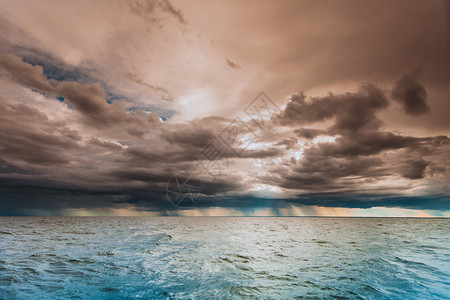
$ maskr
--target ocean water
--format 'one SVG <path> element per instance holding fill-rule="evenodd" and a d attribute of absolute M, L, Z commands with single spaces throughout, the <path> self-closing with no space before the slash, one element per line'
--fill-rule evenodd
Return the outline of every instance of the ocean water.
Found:
<path fill-rule="evenodd" d="M 375 299 L 450 299 L 450 220 L 442 219 L 337 218 L 235 217 L 73 217 L 0 217 L 0 299 L 135 299 Z"/>

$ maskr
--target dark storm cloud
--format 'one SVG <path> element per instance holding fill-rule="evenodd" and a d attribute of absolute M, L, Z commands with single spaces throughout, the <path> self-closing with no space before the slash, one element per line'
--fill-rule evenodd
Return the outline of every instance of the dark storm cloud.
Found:
<path fill-rule="evenodd" d="M 33 66 L 29 64 L 25 63 L 18 57 L 14 55 L 0 52 L 0 75 L 3 77 L 14 81 L 21 85 L 29 86 L 39 90 L 43 92 L 50 92 L 54 89 L 51 85 L 42 74 L 43 70 L 41 66 Z"/>
<path fill-rule="evenodd" d="M 44 69 L 38 65 L 33 66 L 9 54 L 5 56 L 14 63 L 4 63 L 3 77 L 44 94 L 46 102 L 57 96 L 64 97 L 64 104 L 70 104 L 76 116 L 77 131 L 62 121 L 50 120 L 46 114 L 28 105 L 0 102 L 0 121 L 2 126 L 0 151 L 8 170 L 14 170 L 13 160 L 37 166 L 54 167 L 71 164 L 80 165 L 81 169 L 72 168 L 61 182 L 46 176 L 38 176 L 29 168 L 19 168 L 15 179 L 3 177 L 0 187 L 7 198 L 10 213 L 21 213 L 23 208 L 34 209 L 39 207 L 28 199 L 34 199 L 49 209 L 119 207 L 123 205 L 141 210 L 173 213 L 175 209 L 166 198 L 165 186 L 174 174 L 179 174 L 180 178 L 196 177 L 205 194 L 199 207 L 234 207 L 243 211 L 270 204 L 274 213 L 291 202 L 262 200 L 249 196 L 227 196 L 222 199 L 223 195 L 248 189 L 240 177 L 229 174 L 222 177 L 202 177 L 198 159 L 200 152 L 213 142 L 221 149 L 227 149 L 216 136 L 232 121 L 221 117 L 210 117 L 181 124 L 162 124 L 155 114 L 129 111 L 119 101 L 109 104 L 104 89 L 98 84 L 84 84 L 68 81 L 53 81 L 43 75 Z M 334 142 L 320 143 L 305 149 L 301 158 L 289 160 L 273 167 L 268 174 L 254 178 L 259 182 L 291 190 L 347 192 L 351 195 L 358 192 L 361 182 L 370 183 L 397 173 L 410 181 L 446 173 L 445 163 L 449 142 L 447 137 L 421 138 L 399 135 L 385 130 L 376 114 L 388 106 L 388 101 L 383 91 L 372 85 L 364 85 L 358 92 L 308 98 L 303 94 L 293 95 L 286 107 L 273 121 L 292 130 L 290 135 L 267 131 L 260 136 L 258 142 L 272 144 L 256 150 L 243 150 L 239 158 L 229 155 L 236 160 L 283 158 L 287 150 L 295 151 L 300 139 L 310 140 L 318 136 L 335 136 Z M 381 156 L 385 151 L 405 151 L 394 163 Z M 327 129 L 315 129 L 302 126 L 333 121 Z M 80 128 L 93 130 L 100 135 L 83 137 Z M 364 207 L 371 204 L 355 201 L 345 205 Z M 102 162 L 104 167 L 91 172 L 90 164 L 97 165 Z M 343 200 L 338 197 L 328 201 L 340 206 Z M 298 198 L 298 205 L 309 203 L 304 196 Z M 319 201 L 313 204 L 327 206 L 319 196 Z M 88 188 L 94 181 L 98 183 L 95 188 Z M 17 198 L 19 204 L 12 204 Z"/>
<path fill-rule="evenodd" d="M 233 181 L 226 178 L 212 177 L 202 179 L 188 172 L 184 172 L 185 175 L 176 174 L 178 182 L 182 183 L 184 182 L 197 187 L 201 187 L 201 194 L 206 195 L 215 195 L 228 192 L 232 190 L 236 191 L 237 190 L 242 189 L 243 185 L 239 182 Z M 148 190 L 160 189 L 164 190 L 165 193 L 168 182 L 175 176 L 170 172 L 151 173 L 151 171 L 143 169 L 131 169 L 129 170 L 116 170 L 111 173 L 111 175 L 121 180 L 129 180 L 143 182 L 148 184 Z"/>
<path fill-rule="evenodd" d="M 123 104 L 119 103 L 108 104 L 104 90 L 97 84 L 82 85 L 75 82 L 60 82 L 54 90 L 55 94 L 62 97 L 78 111 L 83 115 L 87 122 L 97 127 L 114 126 L 122 125 L 127 131 L 131 135 L 138 137 L 142 137 L 146 132 L 148 126 L 156 127 L 160 123 L 159 118 L 156 114 L 150 112 L 146 115 L 142 115 L 142 117 L 136 117 L 137 115 L 127 113 Z"/>
<path fill-rule="evenodd" d="M 30 88 L 64 98 L 64 103 L 70 104 L 76 113 L 73 125 L 92 131 L 93 127 L 99 129 L 98 134 L 107 140 L 95 137 L 84 140 L 76 130 L 65 128 L 64 122 L 49 121 L 46 114 L 24 104 L 11 105 L 1 102 L 6 106 L 2 111 L 4 141 L 1 146 L 1 153 L 9 159 L 26 161 L 31 164 L 54 165 L 67 164 L 85 157 L 89 153 L 98 155 L 97 161 L 109 160 L 108 164 L 118 164 L 127 169 L 134 166 L 142 166 L 156 168 L 166 168 L 163 164 L 172 164 L 169 174 L 178 169 L 188 169 L 189 164 L 172 166 L 179 162 L 196 162 L 200 151 L 212 141 L 229 120 L 216 117 L 211 117 L 185 124 L 174 124 L 161 127 L 161 123 L 154 113 L 128 112 L 120 102 L 107 104 L 105 91 L 97 84 L 81 84 L 77 82 L 52 82 L 43 76 L 42 67 L 30 65 L 11 56 L 17 68 L 6 69 L 9 80 L 25 84 Z M 249 157 L 265 157 L 277 154 L 277 150 L 268 151 L 250 151 L 245 154 Z M 113 140 L 120 137 L 133 141 L 125 148 Z M 128 181 L 121 183 L 133 182 L 140 177 L 139 173 L 134 176 L 128 175 Z M 72 178 L 83 181 L 83 177 L 73 173 Z M 28 74 L 33 74 L 32 80 L 22 77 Z M 144 134 L 150 134 L 152 139 L 146 140 Z M 104 157 L 106 153 L 111 153 L 111 158 Z M 50 97 L 46 97 L 46 101 L 52 101 Z M 21 69 L 28 69 L 26 74 Z M 49 86 L 43 91 L 42 86 Z M 124 180 L 115 176 L 116 180 Z M 155 183 L 159 182 L 154 177 Z"/>
<path fill-rule="evenodd" d="M 306 128 L 302 128 L 294 130 L 294 134 L 295 133 L 300 137 L 306 139 L 312 139 L 321 134 L 325 133 L 324 131 L 316 129 Z"/>
<path fill-rule="evenodd" d="M 83 86 L 77 83 L 64 82 L 59 85 L 57 90 L 57 94 L 62 96 L 67 99 L 69 103 L 73 104 L 76 109 L 86 115 L 91 116 L 98 116 L 103 113 L 106 109 L 108 105 L 105 100 L 106 95 L 102 89 L 97 85 L 87 85 Z M 118 120 L 112 120 L 115 121 L 120 121 Z"/>
<path fill-rule="evenodd" d="M 372 85 L 363 85 L 358 92 L 307 98 L 301 93 L 291 96 L 284 110 L 274 118 L 274 122 L 285 126 L 294 128 L 294 133 L 300 138 L 309 140 L 320 135 L 336 137 L 333 142 L 322 142 L 305 148 L 302 158 L 298 160 L 293 160 L 284 167 L 274 168 L 272 174 L 262 178 L 267 184 L 274 183 L 282 187 L 290 189 L 317 190 L 358 190 L 361 180 L 367 183 L 382 178 L 399 174 L 406 179 L 413 180 L 424 178 L 430 161 L 423 159 L 424 156 L 435 161 L 440 166 L 443 158 L 437 153 L 448 150 L 447 137 L 432 137 L 422 138 L 398 135 L 383 129 L 383 124 L 376 114 L 388 107 L 388 99 L 383 91 Z M 332 120 L 332 125 L 325 129 L 313 129 L 302 126 Z M 390 153 L 389 159 L 384 153 Z M 404 82 L 404 78 L 399 81 Z"/>
<path fill-rule="evenodd" d="M 162 137 L 171 144 L 175 144 L 187 147 L 195 147 L 197 151 L 206 146 L 215 139 L 217 134 L 214 129 L 209 126 L 199 126 L 196 124 L 184 124 L 180 125 L 173 126 L 164 130 Z"/>
<path fill-rule="evenodd" d="M 404 196 L 393 193 L 376 194 L 364 193 L 366 194 L 356 193 L 352 194 L 335 192 L 331 193 L 324 193 L 316 192 L 299 195 L 289 198 L 283 198 L 275 199 L 259 197 L 245 194 L 243 195 L 222 195 L 219 197 L 215 197 L 204 195 L 199 198 L 198 205 L 199 208 L 226 208 L 235 209 L 244 213 L 251 213 L 258 209 L 270 209 L 273 215 L 283 215 L 280 209 L 290 208 L 292 204 L 297 207 L 306 209 L 311 206 L 354 208 L 368 208 L 377 207 L 404 208 L 424 210 L 450 210 L 450 197 L 447 195 L 435 194 L 420 196 Z M 137 196 L 134 203 L 141 205 L 144 210 L 147 205 L 151 207 L 151 203 L 143 197 L 137 201 Z M 175 208 L 168 206 L 165 211 L 166 213 Z"/>
<path fill-rule="evenodd" d="M 63 97 L 67 103 L 73 105 L 74 109 L 78 111 L 88 123 L 97 127 L 125 125 L 122 128 L 135 137 L 142 137 L 146 132 L 144 128 L 149 125 L 156 126 L 160 123 L 159 118 L 156 114 L 150 112 L 145 116 L 138 118 L 134 115 L 128 114 L 124 109 L 124 105 L 117 103 L 108 104 L 106 94 L 99 84 L 81 84 L 77 82 L 72 82 L 64 81 L 60 82 L 48 80 L 43 74 L 43 68 L 38 65 L 34 66 L 20 59 L 14 55 L 6 53 L 0 53 L 0 66 L 3 67 L 0 74 L 5 78 L 22 85 L 45 94 L 51 95 L 54 97 Z"/>
<path fill-rule="evenodd" d="M 14 174 L 37 175 L 42 174 L 34 170 L 29 169 L 25 169 L 9 163 L 1 159 L 0 160 L 0 174 L 8 174 L 12 175 Z"/>
<path fill-rule="evenodd" d="M 294 133 L 298 136 L 307 139 L 311 139 L 319 135 L 337 136 L 335 143 L 323 143 L 313 150 L 318 151 L 324 156 L 351 156 L 375 154 L 387 149 L 393 149 L 406 147 L 414 142 L 414 138 L 400 136 L 379 130 L 382 124 L 375 114 L 388 106 L 388 100 L 382 91 L 371 85 L 364 85 L 358 92 L 335 95 L 331 94 L 324 97 L 314 97 L 306 101 L 306 96 L 302 94 L 292 95 L 284 110 L 274 118 L 274 122 L 287 126 L 297 127 L 333 119 L 334 123 L 327 129 L 295 128 Z"/>
<path fill-rule="evenodd" d="M 102 209 L 106 210 L 110 208 L 130 208 L 131 204 L 143 202 L 145 205 L 145 209 L 149 211 L 153 210 L 165 212 L 164 209 L 173 210 L 174 208 L 165 196 L 165 189 L 156 186 L 151 188 L 137 189 L 116 188 L 114 189 L 96 189 L 92 187 L 77 186 L 56 181 L 40 179 L 28 179 L 0 178 L 0 191 L 2 194 L 2 201 L 0 201 L 0 215 L 25 215 L 42 214 L 43 211 L 56 215 L 62 215 L 64 209 Z M 38 213 L 32 213 L 35 209 Z"/>
<path fill-rule="evenodd" d="M 450 210 L 450 197 L 447 195 L 436 194 L 420 196 L 407 196 L 392 194 L 370 194 L 352 193 L 354 194 L 334 192 L 332 193 L 312 193 L 300 195 L 286 200 L 297 205 L 314 205 L 328 207 L 364 208 L 379 207 L 393 207 L 425 210 L 427 209 L 446 210 Z"/>
<path fill-rule="evenodd" d="M 61 165 L 70 163 L 70 158 L 63 149 L 74 149 L 79 148 L 78 142 L 82 139 L 76 131 L 66 127 L 59 122 L 51 121 L 42 113 L 36 109 L 27 106 L 23 104 L 10 105 L 0 99 L 0 154 L 5 158 L 25 161 L 32 164 L 44 165 L 51 164 Z"/>
<path fill-rule="evenodd" d="M 419 74 L 419 70 L 406 74 L 399 80 L 397 81 L 392 93 L 393 98 L 402 105 L 402 107 L 405 113 L 411 115 L 418 115 L 426 113 L 430 110 L 429 106 L 427 102 L 427 93 L 423 85 L 418 82 L 417 78 Z"/>
<path fill-rule="evenodd" d="M 406 161 L 404 165 L 402 166 L 401 171 L 403 176 L 410 179 L 419 179 L 424 177 L 424 174 L 425 170 L 430 163 L 430 162 L 425 161 L 422 159 L 418 159 L 420 160 L 410 160 Z"/>
<path fill-rule="evenodd" d="M 160 127 L 158 131 L 154 133 L 154 139 L 157 143 L 152 142 L 133 145 L 127 148 L 124 154 L 125 158 L 128 159 L 130 164 L 138 166 L 143 165 L 163 163 L 171 163 L 169 164 L 196 162 L 198 157 L 202 150 L 212 142 L 216 140 L 217 133 L 226 120 L 222 118 L 207 118 L 189 123 L 179 124 L 169 124 Z M 177 169 L 183 169 L 186 167 L 181 164 L 177 164 Z"/>
<path fill-rule="evenodd" d="M 229 121 L 222 118 L 208 118 L 182 124 L 172 124 L 161 127 L 157 134 L 159 140 L 161 141 L 157 144 L 143 144 L 133 145 L 127 148 L 124 153 L 124 157 L 128 160 L 129 164 L 135 166 L 146 165 L 158 163 L 177 165 L 175 169 L 184 170 L 193 164 L 198 164 L 202 162 L 209 164 L 212 161 L 221 161 L 220 163 L 225 165 L 229 164 L 229 159 L 261 159 L 280 156 L 284 152 L 279 149 L 271 147 L 266 149 L 254 150 L 242 149 L 236 146 L 234 150 L 240 151 L 239 157 L 218 137 L 218 133 L 220 133 Z"/>
<path fill-rule="evenodd" d="M 157 173 L 153 172 L 153 173 L 146 169 L 130 168 L 125 170 L 121 169 L 113 170 L 110 174 L 120 180 L 138 181 L 143 182 L 157 184 L 166 184 L 173 175 L 168 172 L 161 172 Z"/>
<path fill-rule="evenodd" d="M 383 151 L 403 148 L 417 144 L 419 140 L 418 138 L 410 137 L 406 137 L 394 134 L 390 132 L 368 132 L 363 134 L 342 136 L 336 139 L 334 143 L 324 143 L 320 145 L 318 150 L 325 156 L 329 155 L 335 157 L 354 156 L 363 155 L 367 156 L 369 155 L 378 154 Z"/>
<path fill-rule="evenodd" d="M 2 197 L 0 204 L 1 215 L 20 215 L 41 214 L 43 210 L 50 214 L 59 215 L 64 213 L 64 209 L 95 209 L 130 208 L 140 211 L 154 211 L 164 215 L 176 215 L 178 209 L 168 201 L 165 189 L 165 180 L 169 178 L 162 173 L 158 174 L 135 170 L 118 170 L 111 174 L 122 180 L 136 180 L 148 183 L 148 187 L 138 188 L 127 188 L 123 186 L 116 186 L 108 188 L 86 187 L 76 185 L 38 177 L 31 178 L 26 176 L 22 178 L 6 177 L 0 177 L 0 190 Z M 282 215 L 279 210 L 293 205 L 301 208 L 305 206 L 342 207 L 353 208 L 388 207 L 395 207 L 417 209 L 450 210 L 450 197 L 446 195 L 403 196 L 394 194 L 383 194 L 336 192 L 328 193 L 318 192 L 302 194 L 293 197 L 280 199 L 271 199 L 242 194 L 229 194 L 228 191 L 240 189 L 239 183 L 228 181 L 216 182 L 200 182 L 203 187 L 203 196 L 199 197 L 198 208 L 230 208 L 249 213 L 259 208 L 269 208 L 274 215 Z M 216 197 L 217 192 L 227 193 Z M 357 165 L 360 161 L 354 163 L 353 167 L 357 169 Z M 19 170 L 15 167 L 9 166 L 10 169 Z M 328 167 L 331 172 L 335 171 L 332 167 Z M 347 169 L 338 172 L 347 173 Z M 367 161 L 361 163 L 372 164 Z M 179 177 L 183 180 L 188 177 Z"/>
<path fill-rule="evenodd" d="M 169 162 L 173 162 L 177 163 L 183 161 L 189 160 L 193 160 L 193 154 L 189 155 L 190 154 L 180 151 L 173 150 L 174 146 L 164 152 L 159 150 L 137 145 L 138 146 L 132 146 L 126 149 L 124 153 L 124 157 L 129 160 L 129 164 L 133 166 L 137 166 L 142 165 L 146 166 L 151 165 L 155 163 Z"/>
<path fill-rule="evenodd" d="M 276 148 L 269 148 L 271 149 L 261 150 L 246 150 L 241 153 L 239 157 L 242 158 L 250 158 L 259 159 L 275 157 L 280 157 L 282 154 L 284 152 Z"/>
<path fill-rule="evenodd" d="M 108 174 L 124 182 L 135 181 L 146 183 L 146 187 L 134 188 L 128 188 L 122 185 L 108 187 L 82 186 L 64 182 L 37 177 L 2 177 L 0 172 L 0 191 L 2 195 L 2 201 L 0 201 L 0 215 L 27 215 L 40 214 L 44 211 L 56 215 L 62 215 L 64 209 L 102 209 L 106 211 L 111 208 L 116 209 L 124 208 L 140 211 L 155 211 L 162 215 L 177 215 L 177 208 L 168 200 L 166 189 L 166 185 L 171 176 L 166 173 L 152 173 L 147 170 L 116 170 Z M 214 195 L 242 188 L 241 183 L 228 180 L 214 180 L 204 181 L 193 178 L 189 178 L 190 182 L 202 187 L 201 194 L 203 208 L 216 206 L 216 199 Z M 184 182 L 188 177 L 179 175 L 179 180 Z M 13 166 L 9 169 L 18 169 Z M 38 212 L 33 213 L 34 209 Z"/>
<path fill-rule="evenodd" d="M 373 180 L 379 177 L 389 174 L 383 165 L 383 161 L 379 158 L 375 157 L 363 157 L 339 158 L 327 157 L 313 151 L 309 151 L 302 160 L 294 164 L 287 170 L 281 168 L 273 171 L 268 177 L 260 178 L 268 184 L 275 183 L 284 188 L 291 189 L 314 190 L 329 190 L 354 189 L 360 184 L 357 182 L 352 182 L 352 180 L 346 180 L 347 177 L 360 178 L 370 178 Z"/>
<path fill-rule="evenodd" d="M 357 93 L 349 93 L 338 95 L 330 94 L 324 97 L 314 97 L 306 101 L 306 97 L 303 93 L 292 95 L 285 109 L 279 115 L 275 117 L 275 122 L 284 125 L 290 126 L 307 124 L 324 121 L 336 117 L 335 124 L 330 129 L 331 133 L 347 133 L 351 134 L 364 130 L 371 130 L 379 128 L 380 122 L 375 116 L 375 112 L 388 107 L 388 100 L 382 91 L 373 85 L 363 85 Z"/>

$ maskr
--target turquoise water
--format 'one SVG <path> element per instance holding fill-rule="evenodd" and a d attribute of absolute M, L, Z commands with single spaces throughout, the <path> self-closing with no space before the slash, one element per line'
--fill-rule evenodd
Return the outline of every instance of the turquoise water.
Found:
<path fill-rule="evenodd" d="M 80 298 L 112 299 L 321 299 L 450 299 L 450 219 L 325 218 L 289 218 L 255 217 L 251 218 L 229 217 L 210 218 L 152 217 L 9 217 L 0 219 L 0 298 L 11 299 Z"/>

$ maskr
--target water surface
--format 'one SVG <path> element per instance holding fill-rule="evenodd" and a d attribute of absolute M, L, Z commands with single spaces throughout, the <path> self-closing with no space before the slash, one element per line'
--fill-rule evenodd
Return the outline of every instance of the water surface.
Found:
<path fill-rule="evenodd" d="M 9 217 L 0 219 L 0 298 L 13 299 L 73 298 L 122 299 L 311 299 L 437 299 L 450 298 L 450 219 L 378 218 L 346 218 L 198 217 Z"/>

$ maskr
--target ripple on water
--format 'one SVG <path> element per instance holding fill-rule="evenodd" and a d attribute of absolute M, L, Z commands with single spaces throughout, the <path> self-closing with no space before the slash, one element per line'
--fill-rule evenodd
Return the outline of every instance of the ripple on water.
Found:
<path fill-rule="evenodd" d="M 234 295 L 241 297 L 251 297 L 255 299 L 257 299 L 257 296 L 261 295 L 261 291 L 259 287 L 255 286 L 248 286 L 238 285 L 236 286 L 232 286 L 230 289 L 231 294 Z"/>
<path fill-rule="evenodd" d="M 450 222 L 446 220 L 394 219 L 246 218 L 72 218 L 5 218 L 0 235 L 0 296 L 6 298 L 34 299 L 74 297 L 104 299 L 118 298 L 207 299 L 291 299 L 297 297 L 304 299 L 328 299 L 332 298 L 371 299 L 413 298 L 422 299 L 448 299 L 450 276 L 448 267 Z"/>

